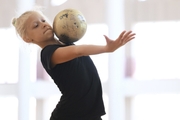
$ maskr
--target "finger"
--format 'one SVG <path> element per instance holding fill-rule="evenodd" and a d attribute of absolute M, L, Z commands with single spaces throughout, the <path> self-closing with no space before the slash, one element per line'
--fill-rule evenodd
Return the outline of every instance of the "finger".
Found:
<path fill-rule="evenodd" d="M 134 34 L 132 34 L 132 31 L 130 31 L 126 33 L 121 40 L 122 42 L 123 43 L 124 43 L 130 38 L 134 36 Z"/>
<path fill-rule="evenodd" d="M 127 31 L 123 31 L 119 36 L 118 39 L 122 39 L 124 35 L 126 32 Z"/>
<path fill-rule="evenodd" d="M 135 38 L 135 35 L 134 37 L 135 34 L 129 34 L 131 35 L 127 36 L 128 37 L 122 40 L 123 45 L 130 41 L 131 40 Z"/>
<path fill-rule="evenodd" d="M 134 35 L 133 37 L 131 37 L 127 40 L 129 41 L 135 38 Z"/>
<path fill-rule="evenodd" d="M 102 35 L 106 38 L 104 39 L 107 39 L 107 36 L 106 35 Z"/>
<path fill-rule="evenodd" d="M 105 37 L 106 41 L 109 39 L 106 35 L 102 35 Z"/>
<path fill-rule="evenodd" d="M 129 31 L 125 34 L 124 35 L 122 39 L 124 39 L 128 38 L 128 37 L 132 32 L 133 31 Z"/>
<path fill-rule="evenodd" d="M 133 34 L 130 34 L 123 39 L 126 40 L 127 40 L 135 36 L 134 32 Z"/>
<path fill-rule="evenodd" d="M 108 36 L 104 35 L 107 45 L 111 40 Z"/>
<path fill-rule="evenodd" d="M 127 41 L 126 39 L 126 43 L 134 39 L 136 37 L 130 37 Z"/>
<path fill-rule="evenodd" d="M 132 37 L 136 35 L 137 34 L 133 33 L 131 34 L 130 34 L 126 37 L 128 38 Z"/>

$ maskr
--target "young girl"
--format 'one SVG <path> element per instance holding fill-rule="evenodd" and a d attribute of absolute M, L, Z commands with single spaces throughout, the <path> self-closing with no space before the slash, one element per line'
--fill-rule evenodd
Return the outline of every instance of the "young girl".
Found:
<path fill-rule="evenodd" d="M 101 120 L 101 116 L 105 114 L 104 104 L 102 97 L 102 88 L 100 79 L 98 73 L 94 64 L 89 55 L 112 52 L 124 45 L 131 40 L 134 39 L 135 34 L 130 31 L 123 31 L 116 40 L 112 40 L 106 36 L 104 36 L 106 41 L 106 45 L 77 45 L 71 44 L 73 45 L 67 45 L 61 42 L 54 37 L 54 33 L 52 28 L 50 24 L 46 21 L 45 17 L 41 12 L 35 11 L 27 11 L 17 18 L 14 18 L 12 22 L 17 32 L 24 41 L 28 43 L 32 43 L 36 44 L 42 48 L 41 55 L 41 61 L 44 68 L 54 81 L 57 86 L 62 94 L 61 98 L 56 107 L 52 113 L 50 120 Z"/>

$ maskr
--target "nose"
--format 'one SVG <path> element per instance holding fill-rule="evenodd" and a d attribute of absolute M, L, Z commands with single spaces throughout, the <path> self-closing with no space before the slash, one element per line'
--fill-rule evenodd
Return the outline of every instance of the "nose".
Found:
<path fill-rule="evenodd" d="M 45 28 L 47 25 L 45 22 L 42 22 L 42 28 Z"/>

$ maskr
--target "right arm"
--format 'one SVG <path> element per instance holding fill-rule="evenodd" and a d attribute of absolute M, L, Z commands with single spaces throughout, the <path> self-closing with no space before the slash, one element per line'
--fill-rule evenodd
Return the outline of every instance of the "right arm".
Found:
<path fill-rule="evenodd" d="M 73 59 L 77 57 L 91 55 L 103 53 L 113 52 L 117 49 L 125 44 L 131 40 L 134 39 L 135 34 L 133 34 L 130 30 L 129 32 L 123 31 L 116 40 L 112 40 L 110 39 L 106 36 L 104 36 L 106 40 L 107 45 L 74 45 L 65 47 L 61 47 L 56 50 L 53 54 L 51 60 L 53 66 L 55 66 L 57 64 L 65 62 Z"/>

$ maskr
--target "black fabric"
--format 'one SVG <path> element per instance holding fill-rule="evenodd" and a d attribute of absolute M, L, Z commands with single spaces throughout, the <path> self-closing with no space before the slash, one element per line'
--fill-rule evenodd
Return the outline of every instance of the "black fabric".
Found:
<path fill-rule="evenodd" d="M 102 88 L 99 76 L 95 66 L 93 62 L 89 56 L 85 56 L 79 57 L 64 63 L 58 64 L 53 68 L 51 68 L 51 57 L 55 50 L 59 48 L 59 47 L 63 47 L 65 46 L 55 45 L 49 45 L 44 48 L 41 52 L 41 61 L 44 67 L 47 72 L 51 77 L 52 78 L 59 89 L 61 91 L 62 95 L 59 102 L 56 107 L 52 113 L 51 120 L 88 120 L 92 119 L 93 120 L 94 117 L 99 117 L 105 114 L 104 105 L 102 98 Z"/>

